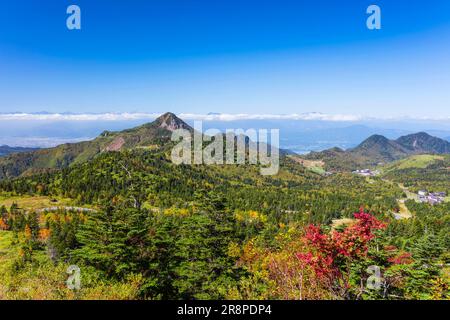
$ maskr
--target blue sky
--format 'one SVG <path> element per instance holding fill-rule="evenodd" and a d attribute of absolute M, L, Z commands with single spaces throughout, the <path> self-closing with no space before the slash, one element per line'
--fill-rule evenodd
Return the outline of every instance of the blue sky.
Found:
<path fill-rule="evenodd" d="M 370 0 L 308 0 L 285 1 L 221 0 L 151 0 L 120 1 L 104 0 L 33 0 L 3 1 L 0 7 L 0 112 L 138 112 L 205 113 L 209 112 L 282 114 L 316 112 L 381 116 L 450 116 L 450 1 L 446 0 Z M 366 8 L 372 3 L 380 5 L 382 12 L 382 30 L 373 31 L 366 29 Z M 82 31 L 69 31 L 66 27 L 66 8 L 71 4 L 79 4 L 82 14 Z"/>

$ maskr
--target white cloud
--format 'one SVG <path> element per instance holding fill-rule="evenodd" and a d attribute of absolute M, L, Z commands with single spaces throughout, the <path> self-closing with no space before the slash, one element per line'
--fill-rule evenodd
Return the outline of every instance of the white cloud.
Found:
<path fill-rule="evenodd" d="M 204 115 L 198 114 L 180 114 L 180 118 L 189 120 L 220 121 L 252 120 L 311 120 L 334 121 L 357 121 L 362 119 L 362 117 L 354 115 L 345 115 L 339 114 L 335 115 L 319 113 L 305 113 L 303 114 L 208 114 Z"/>
<path fill-rule="evenodd" d="M 8 121 L 12 120 L 21 121 L 118 121 L 137 120 L 154 119 L 161 115 L 161 113 L 100 113 L 96 114 L 92 113 L 79 114 L 67 113 L 4 113 L 0 115 L 0 121 Z M 181 113 L 177 115 L 182 119 L 189 120 L 219 121 L 254 120 L 313 120 L 336 121 L 354 121 L 361 120 L 363 117 L 352 115 L 336 115 L 317 113 L 293 114 L 204 114 Z"/>
<path fill-rule="evenodd" d="M 34 121 L 121 121 L 132 120 L 149 119 L 153 119 L 159 116 L 161 114 L 153 113 L 106 113 L 92 114 L 88 113 L 84 114 L 66 113 L 4 113 L 0 115 L 0 121 L 11 120 Z"/>

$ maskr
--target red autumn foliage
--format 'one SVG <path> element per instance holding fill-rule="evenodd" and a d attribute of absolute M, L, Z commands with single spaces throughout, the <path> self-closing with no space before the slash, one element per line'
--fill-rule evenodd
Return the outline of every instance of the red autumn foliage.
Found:
<path fill-rule="evenodd" d="M 388 259 L 389 262 L 395 265 L 411 264 L 413 261 L 411 253 L 406 252 L 402 252 L 393 257 L 389 258 Z"/>
<path fill-rule="evenodd" d="M 399 249 L 396 246 L 392 245 L 388 245 L 383 248 L 385 252 L 390 253 L 395 252 Z"/>
<path fill-rule="evenodd" d="M 270 295 L 281 299 L 332 299 L 336 297 L 343 298 L 348 297 L 351 287 L 350 277 L 351 273 L 351 263 L 367 258 L 369 243 L 376 237 L 376 230 L 384 229 L 386 225 L 372 215 L 362 210 L 354 214 L 355 222 L 342 231 L 333 230 L 328 232 L 322 230 L 320 226 L 314 225 L 307 226 L 303 232 L 287 240 L 278 250 L 272 251 L 259 248 L 253 241 L 249 241 L 244 248 L 239 264 L 246 266 L 249 271 L 255 274 L 266 276 L 270 281 Z"/>
<path fill-rule="evenodd" d="M 375 236 L 374 231 L 385 228 L 385 224 L 380 221 L 370 214 L 364 212 L 362 208 L 359 213 L 354 214 L 357 223 L 348 227 L 343 231 L 339 232 L 335 230 L 327 234 L 323 233 L 319 226 L 309 225 L 306 230 L 305 239 L 308 246 L 314 248 L 313 252 L 301 253 L 296 254 L 297 259 L 306 266 L 310 266 L 314 271 L 317 277 L 323 280 L 327 279 L 333 281 L 341 276 L 340 265 L 343 261 L 350 259 L 358 259 L 366 256 L 368 248 L 368 244 Z"/>

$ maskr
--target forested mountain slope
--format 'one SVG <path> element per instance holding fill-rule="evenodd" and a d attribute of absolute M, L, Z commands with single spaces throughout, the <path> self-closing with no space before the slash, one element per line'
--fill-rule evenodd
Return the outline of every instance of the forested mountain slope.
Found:
<path fill-rule="evenodd" d="M 398 200 L 403 197 L 403 191 L 395 184 L 376 177 L 370 180 L 344 172 L 326 176 L 310 172 L 290 158 L 283 158 L 280 172 L 275 176 L 261 176 L 257 166 L 247 165 L 236 166 L 174 165 L 165 150 L 139 149 L 104 152 L 88 162 L 74 164 L 61 170 L 0 182 L 0 244 L 7 243 L 8 256 L 1 256 L 0 298 L 73 298 L 73 293 L 62 285 L 67 266 L 75 264 L 82 268 L 84 283 L 77 297 L 89 299 L 296 299 L 300 296 L 305 299 L 414 299 L 445 298 L 447 281 L 443 265 L 448 249 L 448 204 L 434 207 L 407 202 L 414 218 L 404 221 L 395 220 L 392 213 L 400 210 Z M 18 204 L 3 208 L 1 199 L 39 196 L 54 199 L 73 199 L 75 206 L 88 206 L 96 210 L 83 213 L 64 208 L 50 212 L 25 211 Z M 379 291 L 368 290 L 361 286 L 368 278 L 367 265 L 380 265 L 388 289 Z M 11 290 L 10 283 L 19 283 L 31 289 L 25 293 Z M 300 274 L 307 275 L 301 286 L 298 278 Z"/>
<path fill-rule="evenodd" d="M 22 152 L 33 151 L 37 149 L 38 148 L 31 148 L 13 147 L 8 146 L 6 145 L 2 145 L 4 146 L 0 146 L 0 157 L 2 157 L 12 153 L 18 153 Z"/>
<path fill-rule="evenodd" d="M 373 135 L 354 148 L 345 150 L 335 148 L 319 152 L 312 152 L 304 157 L 307 159 L 316 160 L 322 160 L 326 163 L 328 170 L 341 170 L 350 171 L 367 167 L 372 167 L 382 163 L 386 163 L 405 158 L 412 155 L 423 154 L 450 154 L 450 142 L 444 140 L 436 137 L 433 137 L 423 132 L 400 137 L 396 140 L 390 140 L 383 136 L 379 135 Z"/>
<path fill-rule="evenodd" d="M 160 147 L 170 142 L 171 134 L 172 131 L 180 128 L 191 130 L 193 129 L 183 121 L 171 113 L 166 113 L 153 122 L 131 129 L 118 132 L 110 132 L 106 131 L 94 140 L 76 143 L 60 145 L 54 148 L 45 149 L 17 154 L 12 154 L 0 159 L 0 179 L 20 176 L 20 175 L 37 173 L 67 167 L 72 164 L 81 163 L 94 158 L 97 155 L 106 151 L 120 151 L 118 150 L 140 147 Z"/>

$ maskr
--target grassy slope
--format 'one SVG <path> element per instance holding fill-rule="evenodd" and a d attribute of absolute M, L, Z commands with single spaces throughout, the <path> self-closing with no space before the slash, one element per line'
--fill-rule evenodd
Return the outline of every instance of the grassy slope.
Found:
<path fill-rule="evenodd" d="M 399 209 L 400 209 L 398 213 L 394 214 L 398 217 L 402 219 L 408 219 L 412 217 L 412 214 L 407 207 L 405 203 L 405 200 L 400 200 L 398 201 Z"/>
<path fill-rule="evenodd" d="M 296 155 L 289 155 L 288 158 L 293 160 L 294 162 L 298 163 L 312 172 L 319 174 L 325 174 L 325 172 L 326 172 L 324 168 L 325 164 L 323 161 L 319 160 L 310 160 L 304 159 Z"/>
<path fill-rule="evenodd" d="M 415 155 L 379 168 L 382 172 L 384 178 L 395 182 L 415 193 L 419 190 L 425 189 L 434 192 L 443 191 L 450 195 L 450 155 Z"/>
<path fill-rule="evenodd" d="M 0 195 L 0 208 L 3 204 L 7 209 L 15 202 L 21 209 L 26 210 L 35 210 L 53 207 L 66 206 L 70 206 L 74 204 L 72 199 L 64 199 L 58 198 L 56 202 L 52 202 L 53 198 L 42 196 L 18 196 Z"/>
<path fill-rule="evenodd" d="M 395 162 L 387 165 L 384 167 L 384 171 L 399 170 L 403 169 L 416 168 L 425 168 L 434 163 L 438 160 L 443 160 L 445 157 L 438 155 L 416 155 Z"/>
<path fill-rule="evenodd" d="M 8 265 L 8 263 L 7 262 L 11 260 L 12 255 L 14 254 L 12 246 L 12 239 L 13 235 L 12 232 L 2 231 L 0 231 L 0 274 L 4 274 Z"/>

